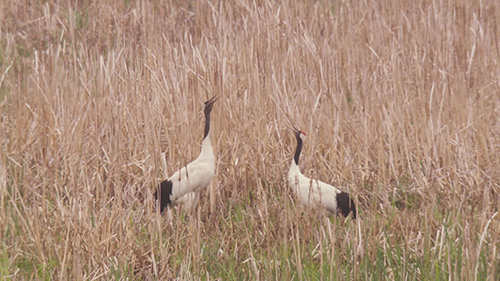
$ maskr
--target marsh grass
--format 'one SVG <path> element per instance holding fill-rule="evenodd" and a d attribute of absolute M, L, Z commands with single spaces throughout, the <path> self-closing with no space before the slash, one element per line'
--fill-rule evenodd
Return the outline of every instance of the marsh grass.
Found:
<path fill-rule="evenodd" d="M 500 273 L 499 248 L 500 162 L 499 1 L 291 1 L 242 1 L 135 1 L 49 2 L 11 1 L 0 3 L 0 242 L 0 276 L 6 279 L 186 279 L 257 280 L 498 280 Z M 213 109 L 211 134 L 217 155 L 217 173 L 196 211 L 190 215 L 174 208 L 162 217 L 152 208 L 155 185 L 199 155 L 203 127 L 202 102 L 215 94 L 221 97 Z M 310 210 L 298 205 L 285 180 L 295 144 L 292 134 L 286 128 L 290 120 L 308 135 L 301 159 L 302 173 L 342 187 L 356 199 L 359 220 L 325 216 L 321 210 Z"/>

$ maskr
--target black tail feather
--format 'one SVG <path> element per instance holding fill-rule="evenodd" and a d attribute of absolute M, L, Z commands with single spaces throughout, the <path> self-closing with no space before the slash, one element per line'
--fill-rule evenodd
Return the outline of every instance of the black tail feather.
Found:
<path fill-rule="evenodd" d="M 161 181 L 160 185 L 155 193 L 155 201 L 158 202 L 159 197 L 160 197 L 160 212 L 163 213 L 163 212 L 167 205 L 171 204 L 170 196 L 172 195 L 172 188 L 173 186 L 171 181 L 170 180 L 166 180 L 162 182 Z M 157 195 L 159 194 L 160 196 Z"/>
<path fill-rule="evenodd" d="M 346 192 L 341 192 L 337 194 L 337 207 L 341 214 L 345 217 L 347 217 L 352 211 L 352 215 L 355 220 L 356 218 L 356 208 L 354 202 L 349 196 Z"/>

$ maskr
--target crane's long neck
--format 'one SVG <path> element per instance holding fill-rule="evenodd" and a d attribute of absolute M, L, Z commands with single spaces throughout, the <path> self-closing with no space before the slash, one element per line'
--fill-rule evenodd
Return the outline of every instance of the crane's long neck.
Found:
<path fill-rule="evenodd" d="M 297 145 L 294 158 L 295 164 L 298 165 L 301 152 L 302 148 L 302 140 L 299 135 L 298 137 L 297 135 Z"/>
<path fill-rule="evenodd" d="M 206 139 L 209 133 L 210 127 L 210 112 L 206 113 L 205 114 L 205 124 L 204 135 L 203 139 Z"/>
<path fill-rule="evenodd" d="M 213 148 L 211 144 L 211 140 L 209 135 L 210 123 L 210 113 L 205 113 L 205 123 L 204 138 L 202 144 L 202 148 L 200 156 L 200 158 L 207 159 L 213 159 L 214 155 L 213 152 Z"/>

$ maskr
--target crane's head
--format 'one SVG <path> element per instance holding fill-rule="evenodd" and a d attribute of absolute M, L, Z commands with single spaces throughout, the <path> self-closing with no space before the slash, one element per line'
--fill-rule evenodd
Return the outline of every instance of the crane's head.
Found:
<path fill-rule="evenodd" d="M 205 102 L 204 105 L 204 112 L 205 114 L 209 114 L 211 111 L 213 107 L 213 104 L 219 99 L 217 98 L 219 97 L 215 96 Z"/>
<path fill-rule="evenodd" d="M 290 128 L 294 133 L 296 138 L 298 139 L 305 140 L 306 136 L 306 133 L 298 129 L 294 126 L 292 124 L 292 127 Z"/>

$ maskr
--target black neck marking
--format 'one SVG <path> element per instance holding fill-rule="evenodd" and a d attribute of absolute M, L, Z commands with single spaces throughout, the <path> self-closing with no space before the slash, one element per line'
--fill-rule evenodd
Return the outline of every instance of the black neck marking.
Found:
<path fill-rule="evenodd" d="M 210 127 L 210 112 L 205 112 L 205 124 L 204 135 L 203 139 L 204 139 L 208 136 Z"/>
<path fill-rule="evenodd" d="M 296 136 L 297 141 L 297 145 L 295 154 L 294 159 L 297 166 L 299 162 L 299 160 L 300 155 L 302 148 L 302 139 L 300 137 L 300 131 Z"/>

